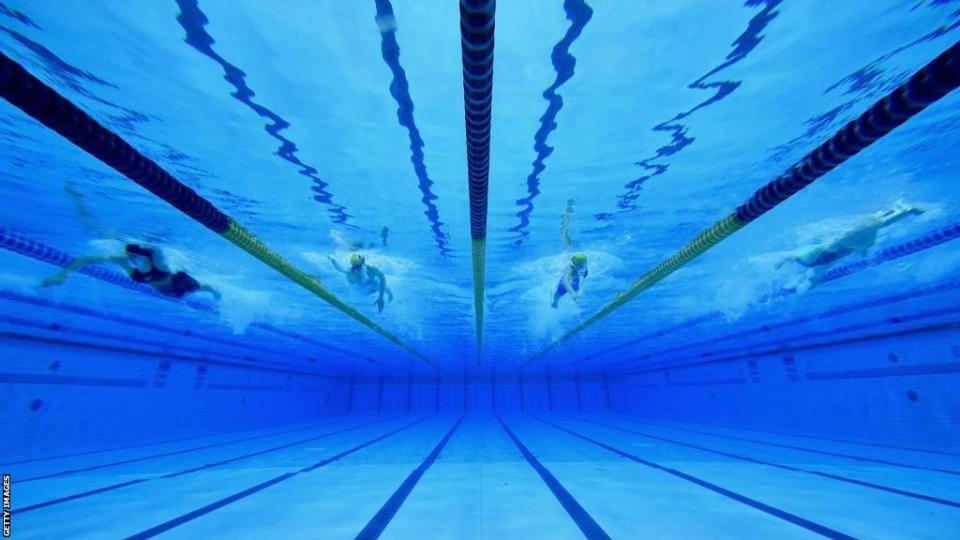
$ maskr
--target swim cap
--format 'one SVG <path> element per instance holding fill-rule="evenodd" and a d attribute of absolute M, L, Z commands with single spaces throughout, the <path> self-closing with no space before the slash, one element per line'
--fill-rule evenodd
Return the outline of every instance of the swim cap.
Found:
<path fill-rule="evenodd" d="M 350 264 L 355 267 L 360 266 L 364 261 L 364 257 L 357 253 L 353 253 L 350 258 Z"/>
<path fill-rule="evenodd" d="M 584 266 L 587 262 L 587 256 L 582 253 L 577 253 L 572 257 L 572 261 L 579 266 Z"/>

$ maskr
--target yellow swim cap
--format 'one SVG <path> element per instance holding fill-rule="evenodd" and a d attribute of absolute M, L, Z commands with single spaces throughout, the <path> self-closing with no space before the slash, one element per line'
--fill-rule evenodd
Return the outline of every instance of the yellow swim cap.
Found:
<path fill-rule="evenodd" d="M 357 253 L 353 253 L 350 258 L 350 264 L 355 267 L 359 266 L 364 263 L 364 257 Z"/>
<path fill-rule="evenodd" d="M 577 253 L 572 257 L 572 261 L 579 266 L 587 265 L 587 256 L 583 253 Z"/>

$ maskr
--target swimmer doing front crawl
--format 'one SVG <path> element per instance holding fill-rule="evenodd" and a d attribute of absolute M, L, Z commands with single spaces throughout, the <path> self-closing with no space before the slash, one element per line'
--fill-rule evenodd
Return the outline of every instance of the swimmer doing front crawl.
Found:
<path fill-rule="evenodd" d="M 798 249 L 776 264 L 777 269 L 790 262 L 809 269 L 799 283 L 794 284 L 791 288 L 799 292 L 808 290 L 820 284 L 827 271 L 842 259 L 854 254 L 864 256 L 875 245 L 880 230 L 908 217 L 923 214 L 925 209 L 899 201 L 891 209 L 872 213 L 855 226 L 843 232 L 834 239 Z"/>
<path fill-rule="evenodd" d="M 553 296 L 551 307 L 557 309 L 560 298 L 569 293 L 575 302 L 579 304 L 580 300 L 580 290 L 582 281 L 588 276 L 587 261 L 587 256 L 583 253 L 578 253 L 573 255 L 560 278 Z"/>
<path fill-rule="evenodd" d="M 386 294 L 387 301 L 392 302 L 394 297 L 392 291 L 387 287 L 385 275 L 377 268 L 366 263 L 366 258 L 360 254 L 355 252 L 350 255 L 350 265 L 349 269 L 342 268 L 333 257 L 327 256 L 336 270 L 344 274 L 350 284 L 365 292 L 378 294 L 378 298 L 374 303 L 378 308 L 378 312 L 382 312 L 385 304 L 384 299 Z"/>
<path fill-rule="evenodd" d="M 41 285 L 45 287 L 59 285 L 65 282 L 71 273 L 90 265 L 108 262 L 116 264 L 125 270 L 132 281 L 150 286 L 162 295 L 178 299 L 195 292 L 208 292 L 218 301 L 221 297 L 220 293 L 210 286 L 202 284 L 184 271 L 173 272 L 166 264 L 162 252 L 157 248 L 136 244 L 126 244 L 124 253 L 110 256 L 85 256 L 76 258 L 56 274 L 42 281 Z"/>

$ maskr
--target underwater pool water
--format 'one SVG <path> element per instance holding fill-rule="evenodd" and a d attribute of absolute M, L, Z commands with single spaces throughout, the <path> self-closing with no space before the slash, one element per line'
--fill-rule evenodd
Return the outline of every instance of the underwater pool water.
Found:
<path fill-rule="evenodd" d="M 3 0 L 0 5 L 0 400 L 3 530 L 16 538 L 674 538 L 956 538 L 960 509 L 960 193 L 956 180 L 960 109 L 960 2 L 947 0 L 614 2 L 610 0 L 283 2 L 41 2 Z"/>

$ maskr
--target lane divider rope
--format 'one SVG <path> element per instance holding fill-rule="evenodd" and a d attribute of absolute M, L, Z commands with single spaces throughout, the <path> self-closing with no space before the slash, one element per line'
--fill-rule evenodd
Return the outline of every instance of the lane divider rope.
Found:
<path fill-rule="evenodd" d="M 849 123 L 831 138 L 791 167 L 784 173 L 758 190 L 731 214 L 717 222 L 669 258 L 641 277 L 629 288 L 592 315 L 551 343 L 541 351 L 518 366 L 514 371 L 520 371 L 609 314 L 704 252 L 772 209 L 887 134 L 930 105 L 960 86 L 960 41 L 918 71 L 905 83 L 877 102 L 859 117 Z"/>
<path fill-rule="evenodd" d="M 466 134 L 471 232 L 471 254 L 472 258 L 477 349 L 478 362 L 481 354 L 484 308 L 486 238 L 488 202 L 489 164 L 492 102 L 495 16 L 496 0 L 460 0 L 460 17 Z"/>
<path fill-rule="evenodd" d="M 103 162 L 206 227 L 222 236 L 259 260 L 347 315 L 376 332 L 434 369 L 440 370 L 430 359 L 325 289 L 318 279 L 305 273 L 271 250 L 267 246 L 207 200 L 176 179 L 156 163 L 139 152 L 119 136 L 101 125 L 64 97 L 25 70 L 21 65 L 0 52 L 0 93 L 9 102 L 99 160 Z"/>

